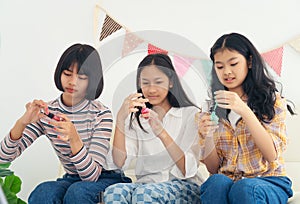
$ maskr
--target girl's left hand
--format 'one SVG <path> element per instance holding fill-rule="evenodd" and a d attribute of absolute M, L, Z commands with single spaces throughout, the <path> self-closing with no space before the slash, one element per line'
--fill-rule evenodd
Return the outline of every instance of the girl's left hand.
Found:
<path fill-rule="evenodd" d="M 236 113 L 240 115 L 242 115 L 242 112 L 248 107 L 246 103 L 239 97 L 237 93 L 230 91 L 220 90 L 214 92 L 215 96 L 215 100 L 220 108 L 229 109 L 233 110 Z"/>
<path fill-rule="evenodd" d="M 51 120 L 49 124 L 53 125 L 55 130 L 58 134 L 57 137 L 62 140 L 66 142 L 68 141 L 71 143 L 81 139 L 74 125 L 67 116 L 63 114 L 59 114 L 58 116 L 63 119 L 61 120 L 63 121 L 57 121 Z"/>
<path fill-rule="evenodd" d="M 158 114 L 154 111 L 150 109 L 147 109 L 147 112 L 143 114 L 140 115 L 146 119 L 148 119 L 148 121 L 152 129 L 152 130 L 156 136 L 159 136 L 162 132 L 164 130 L 162 122 L 159 118 Z"/>

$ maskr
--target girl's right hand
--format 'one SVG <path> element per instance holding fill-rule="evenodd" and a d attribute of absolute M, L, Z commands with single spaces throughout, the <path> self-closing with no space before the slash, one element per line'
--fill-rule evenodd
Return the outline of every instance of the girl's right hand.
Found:
<path fill-rule="evenodd" d="M 43 109 L 47 114 L 48 110 L 48 104 L 41 100 L 35 100 L 32 102 L 30 102 L 26 104 L 26 111 L 23 115 L 19 120 L 23 125 L 27 125 L 34 122 L 38 121 L 41 118 L 45 116 L 42 112 L 41 114 L 41 109 Z"/>
<path fill-rule="evenodd" d="M 218 130 L 218 126 L 215 121 L 211 120 L 211 115 L 208 113 L 197 113 L 196 116 L 195 116 L 198 122 L 198 132 L 199 136 L 203 139 L 207 137 L 213 133 L 217 128 Z"/>
<path fill-rule="evenodd" d="M 148 99 L 142 98 L 142 93 L 135 93 L 130 95 L 129 95 L 124 101 L 118 113 L 118 115 L 117 117 L 122 120 L 125 120 L 128 116 L 130 113 L 134 113 L 140 110 L 136 107 L 146 107 L 145 104 L 145 103 L 149 101 Z"/>

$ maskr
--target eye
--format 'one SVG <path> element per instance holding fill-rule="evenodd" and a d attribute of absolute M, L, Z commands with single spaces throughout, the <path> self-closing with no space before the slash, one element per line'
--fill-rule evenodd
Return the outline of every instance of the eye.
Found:
<path fill-rule="evenodd" d="M 162 84 L 164 82 L 162 81 L 157 81 L 154 83 L 158 84 Z"/>
<path fill-rule="evenodd" d="M 144 81 L 143 80 L 142 85 L 149 85 L 149 82 Z"/>
<path fill-rule="evenodd" d="M 239 63 L 237 61 L 236 63 L 232 63 L 231 66 L 235 66 Z"/>
<path fill-rule="evenodd" d="M 67 76 L 71 76 L 72 74 L 72 72 L 65 70 L 64 72 L 63 70 L 63 74 Z"/>
<path fill-rule="evenodd" d="M 215 66 L 216 69 L 222 69 L 224 67 L 222 66 Z"/>
<path fill-rule="evenodd" d="M 88 78 L 88 76 L 86 75 L 78 75 L 78 79 L 83 80 L 87 80 Z"/>

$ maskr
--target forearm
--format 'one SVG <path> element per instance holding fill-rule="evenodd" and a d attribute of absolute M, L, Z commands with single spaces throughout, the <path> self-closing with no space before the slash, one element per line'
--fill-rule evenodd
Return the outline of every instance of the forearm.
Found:
<path fill-rule="evenodd" d="M 125 126 L 124 121 L 118 121 L 116 127 L 114 135 L 113 146 L 112 154 L 113 156 L 114 163 L 120 168 L 123 166 L 127 157 L 127 155 L 125 143 L 125 135 L 124 130 L 125 132 Z"/>
<path fill-rule="evenodd" d="M 10 136 L 12 140 L 17 140 L 21 138 L 24 130 L 25 129 L 27 124 L 24 124 L 20 119 L 18 120 L 17 121 L 13 127 L 10 132 Z"/>
<path fill-rule="evenodd" d="M 205 138 L 204 149 L 204 155 L 202 161 L 206 166 L 207 170 L 212 174 L 213 174 L 217 173 L 220 165 L 220 160 L 216 150 L 214 142 L 213 137 L 207 137 Z"/>
<path fill-rule="evenodd" d="M 261 152 L 266 160 L 270 162 L 274 161 L 276 158 L 276 150 L 271 136 L 270 135 L 262 125 L 257 118 L 250 108 L 248 108 L 242 116 L 244 120 L 250 131 L 252 138 L 254 142 Z"/>
<path fill-rule="evenodd" d="M 83 143 L 80 137 L 78 135 L 78 138 L 70 140 L 70 145 L 72 154 L 75 155 L 83 148 Z"/>
<path fill-rule="evenodd" d="M 184 153 L 181 149 L 174 141 L 168 133 L 164 130 L 158 135 L 158 136 L 166 148 L 171 157 L 184 176 L 186 175 L 185 162 L 185 157 Z"/>

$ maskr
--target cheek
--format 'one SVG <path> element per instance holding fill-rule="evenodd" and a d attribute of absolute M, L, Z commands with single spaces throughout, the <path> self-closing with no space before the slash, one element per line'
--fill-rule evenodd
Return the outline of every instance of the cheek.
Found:
<path fill-rule="evenodd" d="M 217 78 L 221 81 L 222 77 L 222 71 L 218 69 L 215 69 L 216 74 Z"/>

